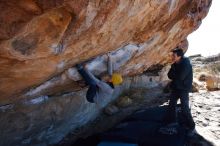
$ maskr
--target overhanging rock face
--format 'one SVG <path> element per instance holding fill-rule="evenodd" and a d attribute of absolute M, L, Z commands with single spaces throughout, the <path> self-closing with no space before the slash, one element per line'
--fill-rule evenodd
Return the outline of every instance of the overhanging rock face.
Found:
<path fill-rule="evenodd" d="M 119 0 L 104 1 L 96 0 L 51 0 L 47 1 L 37 0 L 38 1 L 30 0 L 2 0 L 0 3 L 1 10 L 0 19 L 0 79 L 0 104 L 3 105 L 19 99 L 20 95 L 32 87 L 36 87 L 54 76 L 59 74 L 75 64 L 98 56 L 117 49 L 127 47 L 133 47 L 134 51 L 119 70 L 124 75 L 132 75 L 140 73 L 152 66 L 156 64 L 163 64 L 167 62 L 168 52 L 182 42 L 185 44 L 186 37 L 201 24 L 201 20 L 205 17 L 211 4 L 211 0 L 157 0 L 153 1 L 149 0 L 133 0 L 135 1 Z"/>
<path fill-rule="evenodd" d="M 114 61 L 114 70 L 121 73 L 124 77 L 139 75 L 145 71 L 149 72 L 153 69 L 167 64 L 169 53 L 174 47 L 179 46 L 186 50 L 188 44 L 186 39 L 189 34 L 199 27 L 203 18 L 207 15 L 209 8 L 211 4 L 211 0 L 117 0 L 4 0 L 0 0 L 0 59 L 0 120 L 2 123 L 0 127 L 0 131 L 3 131 L 0 140 L 2 145 L 13 144 L 27 145 L 44 142 L 51 144 L 55 143 L 62 139 L 69 131 L 93 119 L 99 114 L 100 110 L 94 104 L 90 104 L 84 100 L 86 89 L 79 86 L 80 77 L 74 67 L 76 63 L 88 61 L 86 64 L 89 70 L 98 75 L 106 73 L 106 63 L 107 57 L 106 55 L 109 51 Z M 139 80 L 126 81 L 118 90 L 112 100 L 120 93 L 134 83 L 138 86 L 145 86 L 154 87 L 163 81 L 163 77 L 167 75 L 162 72 L 157 77 L 148 79 L 139 76 Z"/>

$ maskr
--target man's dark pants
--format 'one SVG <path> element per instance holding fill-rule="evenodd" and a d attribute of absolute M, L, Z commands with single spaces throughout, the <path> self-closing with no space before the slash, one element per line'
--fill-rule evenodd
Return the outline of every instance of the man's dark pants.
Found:
<path fill-rule="evenodd" d="M 193 130 L 195 128 L 195 124 L 193 120 L 189 106 L 189 93 L 188 91 L 180 90 L 173 90 L 171 93 L 168 111 L 168 114 L 166 118 L 166 122 L 168 123 L 177 122 L 177 116 L 176 109 L 177 105 L 177 101 L 180 97 L 181 107 L 181 112 L 183 117 L 185 121 L 186 128 L 190 129 L 188 130 Z"/>
<path fill-rule="evenodd" d="M 89 88 L 87 92 L 86 97 L 88 101 L 93 103 L 94 101 L 93 99 L 96 94 L 96 93 L 98 89 L 97 85 L 96 84 L 96 83 L 92 78 L 87 72 L 84 68 L 80 68 L 79 70 L 78 68 L 78 71 L 83 78 L 85 80 L 87 85 L 89 85 Z"/>

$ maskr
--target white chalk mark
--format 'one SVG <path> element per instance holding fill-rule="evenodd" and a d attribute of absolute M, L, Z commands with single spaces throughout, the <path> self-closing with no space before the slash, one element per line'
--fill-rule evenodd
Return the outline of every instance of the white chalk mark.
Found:
<path fill-rule="evenodd" d="M 39 96 L 39 97 L 32 99 L 29 100 L 24 102 L 25 104 L 30 105 L 35 104 L 39 104 L 47 100 L 48 100 L 48 96 Z"/>
<path fill-rule="evenodd" d="M 169 15 L 173 13 L 174 9 L 176 8 L 179 1 L 180 0 L 169 0 L 169 12 L 168 10 Z"/>

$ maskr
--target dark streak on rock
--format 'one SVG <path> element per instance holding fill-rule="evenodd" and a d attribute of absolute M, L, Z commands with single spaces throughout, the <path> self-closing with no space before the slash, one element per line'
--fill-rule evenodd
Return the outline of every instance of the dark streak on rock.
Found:
<path fill-rule="evenodd" d="M 17 51 L 21 53 L 23 55 L 30 55 L 34 52 L 33 51 L 36 47 L 38 43 L 39 38 L 38 38 L 36 34 L 35 35 L 30 34 L 23 38 L 15 39 L 12 43 L 13 48 Z"/>

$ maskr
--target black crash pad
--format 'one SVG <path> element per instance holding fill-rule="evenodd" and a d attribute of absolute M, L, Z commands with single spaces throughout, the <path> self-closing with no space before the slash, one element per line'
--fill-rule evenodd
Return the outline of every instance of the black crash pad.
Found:
<path fill-rule="evenodd" d="M 79 140 L 73 145 L 76 146 L 80 145 L 101 146 L 110 146 L 108 145 L 117 146 L 133 145 L 144 146 L 184 146 L 184 145 L 186 141 L 186 131 L 182 127 L 178 127 L 178 134 L 174 135 L 168 135 L 160 134 L 158 131 L 159 128 L 164 125 L 163 120 L 164 117 L 167 110 L 167 106 L 162 106 L 164 107 L 156 107 L 144 110 L 139 111 L 130 116 L 114 127 L 110 130 L 96 135 L 91 136 L 86 139 Z"/>
<path fill-rule="evenodd" d="M 139 111 L 124 120 L 118 125 L 111 130 L 104 133 L 100 134 L 100 137 L 101 141 L 113 141 L 129 143 L 133 143 L 137 144 L 141 146 L 184 146 L 184 144 L 186 140 L 186 134 L 185 129 L 181 128 L 183 127 L 178 127 L 178 134 L 174 135 L 169 135 L 159 134 L 158 129 L 164 124 L 163 121 L 165 115 L 167 110 L 167 106 L 162 106 L 164 107 L 157 107 Z"/>

